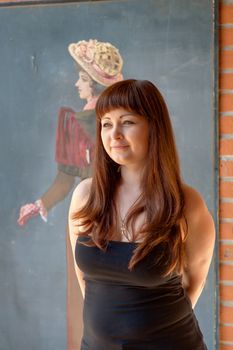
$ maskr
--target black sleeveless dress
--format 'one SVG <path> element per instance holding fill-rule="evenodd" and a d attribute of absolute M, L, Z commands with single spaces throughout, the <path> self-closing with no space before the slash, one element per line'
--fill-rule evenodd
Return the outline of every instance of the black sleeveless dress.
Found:
<path fill-rule="evenodd" d="M 84 272 L 85 286 L 85 296 L 83 314 L 84 328 L 81 346 L 81 350 L 203 350 L 207 350 L 189 299 L 182 288 L 181 277 L 175 274 L 169 277 L 161 277 L 161 268 L 152 265 L 152 259 L 150 255 L 137 264 L 132 272 L 128 270 L 128 264 L 137 243 L 110 241 L 106 253 L 96 247 L 87 247 L 80 243 L 86 240 L 86 237 L 79 237 L 76 244 L 75 255 L 77 265 Z"/>

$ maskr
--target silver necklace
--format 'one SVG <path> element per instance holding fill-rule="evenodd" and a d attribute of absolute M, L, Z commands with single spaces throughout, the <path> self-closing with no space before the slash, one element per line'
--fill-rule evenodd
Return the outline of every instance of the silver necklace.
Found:
<path fill-rule="evenodd" d="M 121 236 L 122 236 L 128 239 L 130 234 L 129 233 L 129 232 L 126 225 L 126 219 L 128 215 L 128 214 L 132 208 L 138 200 L 139 199 L 141 195 L 139 195 L 129 208 L 126 213 L 125 217 L 122 219 L 120 212 L 120 211 L 119 209 L 119 214 L 121 222 L 120 230 L 121 232 Z"/>
<path fill-rule="evenodd" d="M 121 226 L 120 228 L 121 232 L 121 236 L 126 237 L 124 238 L 128 238 L 129 233 L 126 226 L 125 222 L 125 218 L 123 221 L 122 218 L 120 218 L 121 220 Z"/>

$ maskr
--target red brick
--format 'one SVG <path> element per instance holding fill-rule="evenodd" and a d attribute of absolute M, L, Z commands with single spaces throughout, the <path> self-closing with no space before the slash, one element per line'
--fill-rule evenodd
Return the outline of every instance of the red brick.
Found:
<path fill-rule="evenodd" d="M 219 33 L 219 37 L 220 45 L 223 46 L 233 45 L 233 28 L 229 27 L 231 28 L 227 28 L 221 27 Z"/>
<path fill-rule="evenodd" d="M 233 139 L 229 139 L 223 138 L 225 139 L 220 139 L 219 147 L 220 147 L 219 149 L 220 155 L 233 155 Z"/>
<path fill-rule="evenodd" d="M 233 323 L 233 308 L 231 307 L 229 307 L 221 305 L 220 310 L 220 322 L 223 323 Z M 222 340 L 224 339 L 219 339 Z"/>
<path fill-rule="evenodd" d="M 220 94 L 219 99 L 219 108 L 220 112 L 222 112 L 233 111 L 233 94 Z"/>
<path fill-rule="evenodd" d="M 219 349 L 216 350 L 233 350 L 233 345 L 226 345 L 220 344 L 220 345 Z"/>
<path fill-rule="evenodd" d="M 220 262 L 219 272 L 219 276 L 221 281 L 233 281 L 233 265 L 229 265 L 221 263 Z M 223 256 L 227 249 L 230 249 L 225 245 L 223 245 L 222 250 L 223 251 L 220 251 L 221 258 L 223 257 L 225 256 Z M 232 300 L 233 302 L 233 294 L 231 294 L 231 296 L 229 300 Z M 230 255 L 233 254 L 233 246 L 232 248 L 232 252 L 231 250 Z M 233 286 L 231 286 L 231 290 L 233 291 Z M 228 258 L 224 258 L 225 262 Z M 231 259 L 233 262 L 233 255 Z M 220 259 L 222 260 L 224 259 Z M 222 286 L 221 287 L 222 289 Z"/>
<path fill-rule="evenodd" d="M 219 193 L 221 199 L 221 197 L 228 198 L 233 198 L 233 182 L 221 181 L 220 180 L 219 189 Z"/>
<path fill-rule="evenodd" d="M 233 67 L 233 51 L 229 51 L 223 50 L 221 52 L 220 50 L 219 61 L 219 65 L 220 69 L 232 69 Z"/>
<path fill-rule="evenodd" d="M 220 335 L 220 339 L 226 341 L 233 341 L 233 326 L 222 326 L 221 324 L 219 329 Z"/>
<path fill-rule="evenodd" d="M 223 176 L 228 177 L 226 176 L 232 177 L 233 175 L 233 161 L 230 161 L 220 160 L 219 166 L 220 172 L 220 176 Z"/>
<path fill-rule="evenodd" d="M 226 301 L 232 301 L 233 297 L 233 286 L 228 285 L 224 285 L 220 284 L 220 289 L 219 287 L 220 295 L 220 299 Z"/>
<path fill-rule="evenodd" d="M 220 239 L 233 239 L 233 223 L 227 223 L 229 222 L 225 223 L 226 222 L 222 223 L 222 221 L 219 225 Z"/>
<path fill-rule="evenodd" d="M 233 89 L 233 73 L 223 73 L 219 74 L 219 88 L 222 89 Z"/>
<path fill-rule="evenodd" d="M 233 245 L 230 245 L 220 244 L 219 251 L 219 257 L 220 261 L 231 262 L 233 261 Z M 227 273 L 228 275 L 229 268 L 226 267 L 232 265 L 224 265 L 224 268 L 222 268 L 223 264 L 220 266 L 220 277 L 222 280 L 225 279 Z M 232 278 L 229 278 L 233 280 L 233 276 L 232 274 Z M 229 275 L 228 277 L 230 277 Z"/>
<path fill-rule="evenodd" d="M 232 111 L 232 116 L 226 116 L 220 117 L 219 122 L 219 130 L 220 134 L 229 134 L 233 133 L 233 113 Z"/>
<path fill-rule="evenodd" d="M 233 203 L 224 202 L 220 202 L 219 212 L 220 216 L 220 218 L 233 218 Z"/>
<path fill-rule="evenodd" d="M 219 12 L 219 23 L 222 24 L 226 24 L 233 23 L 233 4 L 227 5 L 229 4 L 220 3 Z"/>

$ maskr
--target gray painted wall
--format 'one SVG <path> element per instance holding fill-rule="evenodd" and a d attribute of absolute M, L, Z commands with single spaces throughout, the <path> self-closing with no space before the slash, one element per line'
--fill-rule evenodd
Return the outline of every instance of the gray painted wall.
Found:
<path fill-rule="evenodd" d="M 214 211 L 214 157 L 213 153 L 214 137 L 214 119 L 212 105 L 213 86 L 212 77 L 213 64 L 212 41 L 212 6 L 209 0 L 130 0 L 108 2 L 41 6 L 0 8 L 0 157 L 1 161 L 0 176 L 0 196 L 1 200 L 0 219 L 1 224 L 0 247 L 0 350 L 26 349 L 41 350 L 64 350 L 66 346 L 65 286 L 66 282 L 65 241 L 67 214 L 70 197 L 51 210 L 47 224 L 35 217 L 24 229 L 19 228 L 16 222 L 20 205 L 35 200 L 49 187 L 56 173 L 56 165 L 54 160 L 55 130 L 59 106 L 69 106 L 79 111 L 83 106 L 74 87 L 77 78 L 73 62 L 67 51 L 68 43 L 95 38 L 101 41 L 109 41 L 118 47 L 124 59 L 124 76 L 151 80 L 161 89 L 168 104 L 176 134 L 185 181 L 199 190 L 206 200 L 210 210 Z M 196 308 L 197 316 L 210 350 L 214 349 L 215 285 L 215 274 L 212 268 L 203 294 Z"/>

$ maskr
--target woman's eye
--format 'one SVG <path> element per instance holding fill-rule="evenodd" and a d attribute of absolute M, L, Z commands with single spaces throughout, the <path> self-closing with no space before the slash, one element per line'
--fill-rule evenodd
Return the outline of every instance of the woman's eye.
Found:
<path fill-rule="evenodd" d="M 105 128 L 110 126 L 111 124 L 107 122 L 106 122 L 102 124 L 102 128 Z"/>

